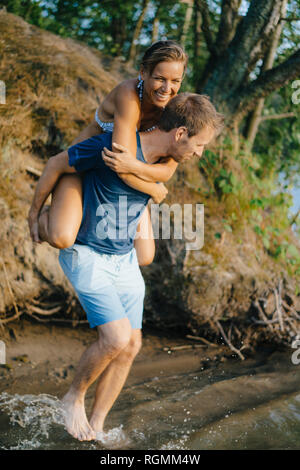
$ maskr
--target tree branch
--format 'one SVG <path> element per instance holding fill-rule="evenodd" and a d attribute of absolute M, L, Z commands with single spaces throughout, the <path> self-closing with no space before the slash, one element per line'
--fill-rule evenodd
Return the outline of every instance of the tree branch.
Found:
<path fill-rule="evenodd" d="M 210 28 L 211 27 L 210 14 L 208 6 L 205 0 L 196 0 L 196 7 L 200 12 L 202 16 L 203 21 L 202 24 L 202 29 L 205 40 L 209 51 L 212 55 L 216 55 L 215 44 L 215 39 L 213 34 Z"/>
<path fill-rule="evenodd" d="M 295 223 L 297 219 L 300 214 L 300 208 L 294 216 L 291 222 L 290 221 L 290 226 L 291 226 Z"/>
<path fill-rule="evenodd" d="M 260 121 L 271 120 L 281 119 L 285 118 L 294 117 L 297 115 L 293 112 L 288 112 L 290 113 L 285 113 L 272 115 L 268 115 L 262 116 L 260 117 Z"/>
<path fill-rule="evenodd" d="M 238 11 L 241 4 L 241 0 L 222 0 L 222 8 L 221 17 L 219 25 L 219 29 L 216 41 L 216 44 L 218 44 L 218 55 L 221 55 L 231 41 L 234 36 L 239 19 L 238 15 Z"/>
<path fill-rule="evenodd" d="M 300 49 L 293 54 L 293 55 L 276 67 L 263 73 L 255 80 L 251 82 L 246 86 L 242 88 L 240 94 L 238 90 L 234 97 L 229 104 L 229 106 L 233 111 L 241 116 L 246 114 L 254 108 L 259 98 L 264 98 L 274 91 L 284 86 L 292 80 L 298 77 L 300 73 Z"/>
<path fill-rule="evenodd" d="M 285 21 L 289 22 L 300 21 L 299 17 L 282 17 L 281 16 L 280 21 Z"/>
<path fill-rule="evenodd" d="M 257 61 L 263 54 L 263 46 L 278 23 L 280 16 L 282 0 L 275 1 L 275 5 L 273 0 L 251 0 L 247 14 L 239 23 L 236 32 L 236 33 L 229 46 L 218 62 L 210 79 L 205 88 L 206 93 L 218 101 L 218 92 L 215 87 L 220 89 L 217 84 L 222 83 L 222 96 L 225 93 L 232 94 L 239 86 L 243 86 L 248 77 L 251 70 Z"/>

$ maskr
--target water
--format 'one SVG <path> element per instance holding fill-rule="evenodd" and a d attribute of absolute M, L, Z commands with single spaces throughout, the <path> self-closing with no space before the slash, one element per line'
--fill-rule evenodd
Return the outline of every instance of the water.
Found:
<path fill-rule="evenodd" d="M 62 413 L 58 397 L 48 394 L 35 395 L 31 394 L 24 395 L 0 393 L 0 449 L 142 449 L 193 450 L 216 449 L 300 449 L 300 415 L 299 366 L 276 370 L 279 366 L 273 360 L 274 364 L 248 365 L 237 363 L 226 367 L 173 374 L 159 371 L 157 376 L 139 381 L 125 388 L 111 411 L 107 420 L 105 433 L 98 433 L 97 440 L 89 442 L 80 442 L 70 436 L 64 429 Z M 86 399 L 87 410 L 91 408 L 91 399 Z M 282 394 L 282 384 L 289 393 Z"/>

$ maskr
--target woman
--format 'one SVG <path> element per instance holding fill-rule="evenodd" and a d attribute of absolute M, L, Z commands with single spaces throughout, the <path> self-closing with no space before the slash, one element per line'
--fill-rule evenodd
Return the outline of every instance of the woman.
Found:
<path fill-rule="evenodd" d="M 96 112 L 94 121 L 74 140 L 73 145 L 100 133 L 104 131 L 113 131 L 112 139 L 114 152 L 127 149 L 126 157 L 108 152 L 102 156 L 106 164 L 118 174 L 126 184 L 138 190 L 151 195 L 154 201 L 158 203 L 165 197 L 167 191 L 163 184 L 156 184 L 156 182 L 165 182 L 169 180 L 177 168 L 177 163 L 171 158 L 162 158 L 160 163 L 150 165 L 140 162 L 136 158 L 136 130 L 151 132 L 157 123 L 165 106 L 179 92 L 187 62 L 187 57 L 183 49 L 175 41 L 159 41 L 151 46 L 146 52 L 142 60 L 139 78 L 126 80 L 113 89 L 104 100 Z M 79 229 L 82 217 L 82 196 L 81 179 L 79 175 L 64 175 L 53 190 L 51 207 L 45 207 L 40 213 L 38 221 L 29 220 L 31 235 L 34 241 L 46 241 L 51 245 L 58 248 L 66 248 L 74 243 Z M 134 241 L 140 266 L 152 263 L 155 251 L 149 211 L 148 207 L 144 212 L 138 228 L 139 238 Z"/>

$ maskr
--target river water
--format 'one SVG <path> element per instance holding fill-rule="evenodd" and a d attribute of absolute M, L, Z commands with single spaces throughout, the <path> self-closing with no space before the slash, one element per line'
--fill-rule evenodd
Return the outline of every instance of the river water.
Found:
<path fill-rule="evenodd" d="M 3 391 L 0 395 L 0 449 L 123 449 L 164 450 L 247 449 L 300 449 L 300 365 L 291 364 L 290 354 L 276 353 L 266 360 L 259 359 L 242 361 L 236 360 L 232 362 L 206 367 L 184 367 L 175 373 L 173 369 L 157 369 L 157 375 L 145 378 L 139 376 L 124 388 L 107 421 L 105 433 L 98 433 L 96 441 L 80 442 L 72 438 L 64 429 L 59 399 L 54 394 L 10 394 Z M 87 398 L 85 406 L 90 407 L 91 401 Z"/>

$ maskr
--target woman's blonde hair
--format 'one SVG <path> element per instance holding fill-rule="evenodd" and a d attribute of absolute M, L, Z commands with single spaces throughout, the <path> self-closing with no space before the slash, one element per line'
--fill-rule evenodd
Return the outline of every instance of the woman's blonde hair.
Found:
<path fill-rule="evenodd" d="M 158 41 L 151 45 L 146 51 L 142 59 L 140 67 L 151 74 L 158 63 L 163 62 L 183 62 L 185 71 L 187 65 L 188 57 L 186 53 L 182 47 L 176 42 L 172 40 L 168 40 L 164 41 Z"/>

